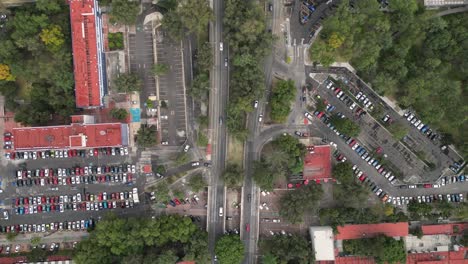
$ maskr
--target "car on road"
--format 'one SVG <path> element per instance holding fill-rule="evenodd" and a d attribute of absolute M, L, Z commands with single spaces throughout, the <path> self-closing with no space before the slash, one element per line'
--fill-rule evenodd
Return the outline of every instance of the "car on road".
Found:
<path fill-rule="evenodd" d="M 188 152 L 189 148 L 190 150 L 190 145 L 188 144 L 187 143 L 184 147 L 184 152 Z"/>
<path fill-rule="evenodd" d="M 219 207 L 219 216 L 222 217 L 223 215 L 223 207 Z"/>
<path fill-rule="evenodd" d="M 263 116 L 261 113 L 258 118 L 258 121 L 261 122 L 262 122 L 263 118 Z"/>
<path fill-rule="evenodd" d="M 223 51 L 223 42 L 220 42 L 219 48 L 220 46 L 220 51 Z"/>
<path fill-rule="evenodd" d="M 255 109 L 256 108 L 258 107 L 258 102 L 259 104 L 258 100 L 255 100 L 253 105 Z"/>
<path fill-rule="evenodd" d="M 246 225 L 246 231 L 249 232 L 250 230 L 250 225 L 248 222 Z"/>
<path fill-rule="evenodd" d="M 224 63 L 225 67 L 229 66 L 228 65 L 228 60 L 229 59 L 225 58 Z"/>
<path fill-rule="evenodd" d="M 191 165 L 193 167 L 199 166 L 200 164 L 197 160 L 196 162 L 192 162 Z"/>

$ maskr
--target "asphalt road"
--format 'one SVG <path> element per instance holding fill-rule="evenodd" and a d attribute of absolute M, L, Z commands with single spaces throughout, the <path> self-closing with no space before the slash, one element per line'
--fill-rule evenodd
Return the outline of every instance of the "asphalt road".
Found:
<path fill-rule="evenodd" d="M 215 20 L 210 28 L 210 41 L 214 46 L 214 67 L 212 71 L 211 88 L 209 102 L 209 117 L 210 123 L 212 152 L 211 156 L 213 165 L 210 173 L 210 188 L 208 200 L 208 229 L 209 249 L 213 259 L 215 255 L 214 250 L 216 240 L 220 235 L 224 234 L 225 213 L 225 192 L 224 183 L 221 177 L 225 167 L 226 151 L 226 137 L 225 116 L 228 97 L 228 68 L 224 66 L 224 59 L 227 58 L 228 51 L 227 43 L 223 43 L 223 51 L 220 50 L 220 43 L 222 43 L 224 1 L 212 1 Z M 219 211 L 222 206 L 223 213 L 221 216 Z"/>

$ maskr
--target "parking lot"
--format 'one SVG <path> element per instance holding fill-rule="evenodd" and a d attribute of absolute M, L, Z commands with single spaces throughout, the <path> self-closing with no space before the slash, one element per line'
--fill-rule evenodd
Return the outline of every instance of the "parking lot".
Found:
<path fill-rule="evenodd" d="M 360 91 L 366 95 L 375 106 L 382 109 L 382 116 L 373 118 L 368 115 L 361 122 L 365 122 L 363 128 L 371 131 L 364 131 L 369 135 L 361 140 L 371 143 L 374 142 L 380 145 L 388 145 L 384 148 L 390 158 L 398 159 L 393 163 L 397 168 L 401 167 L 402 173 L 409 182 L 432 182 L 438 179 L 441 175 L 446 176 L 450 176 L 454 174 L 448 167 L 458 161 L 462 158 L 448 147 L 444 152 L 441 148 L 441 144 L 437 137 L 432 139 L 409 122 L 404 115 L 407 111 L 400 110 L 397 112 L 376 94 L 357 76 L 345 68 L 317 69 L 310 67 L 306 67 L 306 73 L 320 73 L 331 74 L 337 78 L 347 83 L 350 92 L 355 95 Z M 384 115 L 388 115 L 392 120 L 393 124 L 399 124 L 405 127 L 408 132 L 407 136 L 403 140 L 404 144 L 396 142 L 384 128 L 378 124 Z M 333 98 L 338 107 L 339 100 L 330 93 L 328 98 Z M 434 163 L 436 168 L 429 168 L 427 163 Z M 316 90 L 321 94 L 323 86 L 322 85 Z M 432 135 L 438 132 L 432 129 Z M 406 166 L 401 166 L 401 164 L 406 164 Z M 341 103 L 344 108 L 347 107 Z M 425 120 L 421 120 L 423 124 Z"/>
<path fill-rule="evenodd" d="M 156 94 L 156 83 L 152 69 L 154 62 L 153 40 L 152 31 L 151 27 L 145 26 L 143 31 L 139 32 L 135 34 L 128 34 L 129 47 L 129 51 L 130 71 L 137 74 L 142 78 L 143 82 L 143 88 L 140 93 L 140 100 L 142 103 L 146 102 L 149 96 Z M 146 111 L 141 111 L 142 117 L 146 117 Z M 140 39 L 137 42 L 137 38 L 142 38 Z"/>
<path fill-rule="evenodd" d="M 0 224 L 3 227 L 24 224 L 33 225 L 55 222 L 75 221 L 89 218 L 98 219 L 106 213 L 112 210 L 118 214 L 130 215 L 143 213 L 147 208 L 143 199 L 140 203 L 139 199 L 144 189 L 146 175 L 139 175 L 139 170 L 131 156 L 125 155 L 129 151 L 113 155 L 116 150 L 107 149 L 87 149 L 84 156 L 79 155 L 63 157 L 63 153 L 57 157 L 42 158 L 44 151 L 38 152 L 34 155 L 29 152 L 21 154 L 15 153 L 16 157 L 27 156 L 36 157 L 36 159 L 19 159 L 9 160 L 5 166 L 0 167 L 0 172 L 2 176 L 2 191 L 0 195 L 2 212 Z M 137 188 L 138 195 L 133 195 L 133 188 Z M 8 219 L 4 219 L 4 211 L 8 212 Z"/>
<path fill-rule="evenodd" d="M 161 107 L 160 120 L 162 132 L 161 139 L 169 144 L 167 145 L 180 145 L 184 143 L 186 139 L 186 109 L 183 64 L 182 44 L 171 40 L 164 31 L 159 28 L 156 31 L 156 42 L 157 62 L 169 66 L 169 71 L 158 78 L 159 90 L 159 99 L 165 102 L 165 107 Z"/>

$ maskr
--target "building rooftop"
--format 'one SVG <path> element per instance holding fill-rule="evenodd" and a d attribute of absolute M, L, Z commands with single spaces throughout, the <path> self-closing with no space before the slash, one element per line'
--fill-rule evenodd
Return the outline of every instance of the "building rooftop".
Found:
<path fill-rule="evenodd" d="M 437 234 L 453 235 L 462 234 L 465 229 L 468 229 L 468 223 L 453 223 L 449 224 L 431 225 L 423 225 L 421 229 L 424 235 L 439 235 Z"/>
<path fill-rule="evenodd" d="M 34 127 L 18 128 L 12 129 L 13 137 L 14 150 L 43 149 L 83 148 L 90 147 L 106 147 L 128 145 L 128 125 L 119 123 L 106 123 L 102 124 L 73 124 L 66 126 Z"/>
<path fill-rule="evenodd" d="M 358 239 L 365 238 L 374 237 L 380 234 L 383 234 L 389 237 L 403 237 L 408 236 L 408 222 L 401 222 L 397 223 L 390 223 L 368 224 L 337 226 L 338 233 L 335 237 L 336 240 L 341 240 Z"/>
<path fill-rule="evenodd" d="M 311 239 L 316 261 L 333 260 L 335 259 L 334 244 L 334 240 L 333 231 L 331 227 L 325 226 L 316 226 L 314 227 L 310 227 L 309 232 L 311 236 Z"/>
<path fill-rule="evenodd" d="M 75 89 L 76 105 L 78 108 L 97 107 L 101 106 L 101 92 L 99 82 L 98 56 L 101 56 L 98 52 L 96 27 L 95 0 L 69 0 L 70 10 L 70 16 L 72 39 L 73 57 L 74 67 Z"/>
<path fill-rule="evenodd" d="M 329 145 L 318 145 L 320 146 L 315 146 L 314 153 L 307 153 L 304 159 L 304 165 L 303 176 L 304 180 L 315 180 L 326 179 L 331 178 L 331 151 Z"/>
<path fill-rule="evenodd" d="M 424 5 L 429 7 L 434 6 L 438 7 L 439 6 L 446 6 L 457 5 L 461 5 L 468 4 L 468 0 L 424 0 Z"/>

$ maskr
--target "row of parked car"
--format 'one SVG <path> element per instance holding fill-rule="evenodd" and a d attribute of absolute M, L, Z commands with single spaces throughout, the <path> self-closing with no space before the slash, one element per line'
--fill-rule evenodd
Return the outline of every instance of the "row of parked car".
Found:
<path fill-rule="evenodd" d="M 130 154 L 129 153 L 128 147 L 107 147 L 105 148 L 81 149 L 55 150 L 28 151 L 19 151 L 6 153 L 5 156 L 7 159 L 14 160 L 27 160 L 31 159 L 34 160 L 38 159 L 61 158 L 65 158 L 80 157 L 84 158 L 87 157 L 91 157 L 103 155 L 111 155 L 113 156 L 118 155 L 122 156 Z"/>
<path fill-rule="evenodd" d="M 31 186 L 38 185 L 36 186 L 56 185 L 54 186 L 61 185 L 90 184 L 101 183 L 121 183 L 129 185 L 133 184 L 133 173 L 121 173 L 119 174 L 95 175 L 70 176 L 66 177 L 56 177 L 56 176 L 44 178 L 30 178 L 20 179 L 16 180 L 16 186 L 20 187 L 27 186 Z"/>
<path fill-rule="evenodd" d="M 80 202 L 84 202 L 88 201 L 92 202 L 95 201 L 118 200 L 123 200 L 133 198 L 133 191 L 125 191 L 123 192 L 115 192 L 111 193 L 103 192 L 98 194 L 94 194 L 86 193 L 83 195 L 79 193 L 73 195 L 47 196 L 41 196 L 19 197 L 15 198 L 13 203 L 15 206 L 26 205 L 32 205 L 55 204 L 71 203 Z"/>
<path fill-rule="evenodd" d="M 105 209 L 128 208 L 133 208 L 135 203 L 132 199 L 127 199 L 123 201 L 117 201 L 85 202 L 77 202 L 58 204 L 32 205 L 27 205 L 16 207 L 14 210 L 17 215 L 32 214 L 54 212 L 58 212 L 62 213 L 65 211 L 97 211 Z"/>
<path fill-rule="evenodd" d="M 49 177 L 56 176 L 60 177 L 73 176 L 81 176 L 98 175 L 116 173 L 136 173 L 136 165 L 128 164 L 121 164 L 119 165 L 90 166 L 81 167 L 63 168 L 50 168 L 31 170 L 24 169 L 16 171 L 16 178 L 21 179 L 39 177 Z"/>
<path fill-rule="evenodd" d="M 44 224 L 20 224 L 4 226 L 0 226 L 1 233 L 26 233 L 39 232 L 62 231 L 77 231 L 84 230 L 94 227 L 96 222 L 93 218 L 88 218 L 90 219 L 86 219 L 74 221 L 55 222 Z"/>
<path fill-rule="evenodd" d="M 175 198 L 171 200 L 168 201 L 167 207 L 170 206 L 175 207 L 179 205 L 192 204 L 198 204 L 198 201 L 201 199 L 197 196 L 199 195 L 193 195 L 193 197 L 192 198 L 186 197 L 185 199 L 181 199 Z M 151 200 L 153 200 L 156 198 L 153 199 L 154 195 L 154 192 L 152 192 L 151 195 Z"/>
<path fill-rule="evenodd" d="M 427 136 L 430 140 L 434 141 L 438 139 L 439 137 L 440 136 L 427 125 L 423 123 L 420 119 L 416 117 L 416 114 L 410 111 L 405 111 L 404 116 L 408 122 L 418 129 L 420 132 Z"/>
<path fill-rule="evenodd" d="M 4 133 L 4 149 L 11 149 L 13 144 L 12 137 L 13 139 L 13 137 L 12 133 L 8 132 Z"/>
<path fill-rule="evenodd" d="M 350 109 L 351 110 L 353 110 L 360 104 L 371 111 L 374 109 L 373 103 L 370 100 L 366 95 L 359 91 L 356 95 L 354 95 L 358 103 L 355 102 L 351 97 L 347 95 L 347 93 L 340 88 L 335 86 L 334 82 L 332 80 L 328 79 L 326 82 L 326 88 L 332 91 L 336 96 L 339 99 L 347 105 Z"/>

